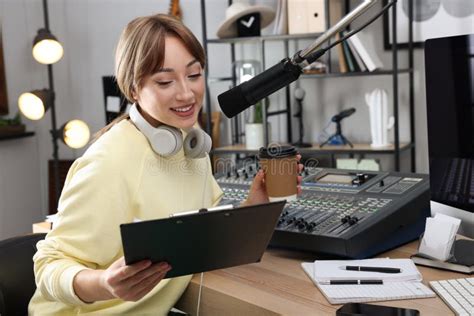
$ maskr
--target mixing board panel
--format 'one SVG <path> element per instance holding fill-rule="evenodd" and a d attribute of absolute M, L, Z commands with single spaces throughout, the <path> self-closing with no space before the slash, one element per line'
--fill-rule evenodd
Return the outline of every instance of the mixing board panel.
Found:
<path fill-rule="evenodd" d="M 316 168 L 306 168 L 303 174 L 302 193 L 296 201 L 288 202 L 280 218 L 270 245 L 275 246 L 303 250 L 326 254 L 334 257 L 365 258 L 392 248 L 419 237 L 423 230 L 425 219 L 430 214 L 429 205 L 430 200 L 428 179 L 426 175 L 367 171 L 362 173 L 358 171 Z M 232 171 L 216 177 L 225 194 L 220 204 L 240 204 L 247 196 L 249 187 L 257 169 L 254 165 Z"/>

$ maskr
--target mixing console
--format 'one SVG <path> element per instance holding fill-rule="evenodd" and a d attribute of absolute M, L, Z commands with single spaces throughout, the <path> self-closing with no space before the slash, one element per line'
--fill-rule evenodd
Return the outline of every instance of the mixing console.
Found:
<path fill-rule="evenodd" d="M 425 218 L 429 216 L 429 188 L 427 175 L 380 172 L 369 172 L 316 168 L 306 168 L 303 173 L 302 193 L 296 201 L 288 202 L 282 213 L 270 244 L 276 246 L 322 253 L 337 257 L 364 258 L 389 249 L 419 237 L 424 228 Z M 257 169 L 256 165 L 252 165 L 230 171 L 215 178 L 225 193 L 221 203 L 239 205 L 247 196 L 250 185 Z"/>

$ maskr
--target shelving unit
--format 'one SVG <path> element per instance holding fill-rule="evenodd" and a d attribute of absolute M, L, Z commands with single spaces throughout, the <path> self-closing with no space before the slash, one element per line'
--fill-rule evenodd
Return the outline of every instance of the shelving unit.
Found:
<path fill-rule="evenodd" d="M 394 144 L 384 149 L 372 149 L 369 144 L 358 144 L 352 149 L 345 146 L 326 146 L 320 149 L 318 145 L 308 148 L 298 148 L 299 152 L 304 155 L 330 154 L 333 162 L 335 154 L 390 154 L 394 156 L 394 171 L 400 171 L 400 153 L 407 151 L 411 151 L 411 171 L 415 173 L 415 144 L 414 121 L 414 92 L 413 29 L 413 2 L 411 1 L 409 6 L 408 49 L 408 67 L 400 70 L 398 62 L 397 29 L 397 11 L 395 7 L 387 12 L 386 15 L 391 14 L 392 40 L 392 68 L 379 70 L 372 72 L 350 72 L 346 73 L 332 72 L 328 61 L 328 73 L 320 74 L 302 74 L 299 80 L 340 78 L 345 77 L 349 78 L 371 76 L 392 76 L 393 114 L 395 119 L 394 132 Z M 219 39 L 208 39 L 206 21 L 206 0 L 201 0 L 202 25 L 203 29 L 203 45 L 207 54 L 209 44 L 226 44 L 231 46 L 231 62 L 235 61 L 235 44 L 256 43 L 260 44 L 262 69 L 267 69 L 265 62 L 265 43 L 269 41 L 283 41 L 286 56 L 292 56 L 295 52 L 289 52 L 289 42 L 294 40 L 313 39 L 323 33 L 317 33 L 290 35 L 276 35 Z M 409 100 L 410 142 L 400 143 L 399 116 L 399 78 L 401 74 L 408 75 Z M 239 116 L 235 116 L 233 126 L 232 145 L 213 149 L 215 154 L 241 154 L 254 155 L 258 151 L 246 149 L 240 142 L 239 123 Z M 288 85 L 284 90 L 286 95 L 286 106 L 284 110 L 269 112 L 265 111 L 267 106 L 263 106 L 264 136 L 265 142 L 268 145 L 268 138 L 266 125 L 268 117 L 274 115 L 287 115 L 287 140 L 292 141 L 290 89 Z M 206 68 L 206 110 L 208 114 L 208 123 L 210 122 L 211 104 L 209 90 L 209 85 L 215 82 L 230 81 L 235 87 L 236 77 L 210 77 Z M 345 0 L 344 12 L 348 14 L 351 1 Z M 325 0 L 326 10 L 326 16 L 329 17 L 329 0 Z M 326 18 L 326 28 L 330 28 L 330 20 Z M 330 51 L 326 59 L 330 61 Z"/>
<path fill-rule="evenodd" d="M 30 137 L 36 134 L 33 132 L 25 132 L 20 134 L 4 135 L 0 135 L 0 141 L 3 141 L 17 139 L 21 138 Z"/>

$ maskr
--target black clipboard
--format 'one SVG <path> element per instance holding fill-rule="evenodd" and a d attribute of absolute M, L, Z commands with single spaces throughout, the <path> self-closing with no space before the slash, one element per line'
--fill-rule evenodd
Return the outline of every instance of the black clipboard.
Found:
<path fill-rule="evenodd" d="M 286 201 L 276 202 L 236 208 L 230 210 L 210 211 L 162 219 L 123 224 L 120 225 L 125 261 L 127 265 L 146 259 L 156 262 L 167 261 L 172 267 L 165 278 L 175 277 L 251 263 L 259 262 L 271 238 Z"/>

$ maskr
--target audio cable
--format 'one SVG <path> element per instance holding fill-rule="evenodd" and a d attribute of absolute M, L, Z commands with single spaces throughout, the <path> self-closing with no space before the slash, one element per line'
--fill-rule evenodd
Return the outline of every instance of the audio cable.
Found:
<path fill-rule="evenodd" d="M 205 182 L 204 183 L 203 189 L 202 200 L 201 206 L 204 207 L 204 204 L 206 189 L 208 177 L 209 171 L 210 173 L 209 167 L 211 162 L 209 156 L 208 153 L 206 157 L 209 161 L 208 165 L 206 162 Z M 199 287 L 197 304 L 196 309 L 196 316 L 199 316 L 200 306 L 202 290 L 203 278 L 204 274 L 202 271 L 200 274 L 200 282 Z"/>

